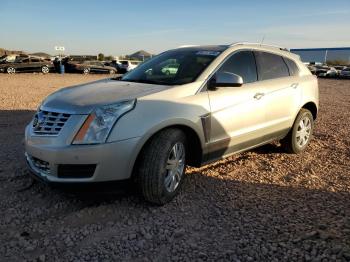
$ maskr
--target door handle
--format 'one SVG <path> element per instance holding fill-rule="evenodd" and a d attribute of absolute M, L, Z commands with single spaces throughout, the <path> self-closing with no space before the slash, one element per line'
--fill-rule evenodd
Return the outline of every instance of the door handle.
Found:
<path fill-rule="evenodd" d="M 298 83 L 294 83 L 290 85 L 292 86 L 291 87 L 295 89 L 297 88 L 299 84 Z"/>
<path fill-rule="evenodd" d="M 253 98 L 258 100 L 262 98 L 265 94 L 263 93 L 257 93 L 253 96 L 255 97 Z"/>

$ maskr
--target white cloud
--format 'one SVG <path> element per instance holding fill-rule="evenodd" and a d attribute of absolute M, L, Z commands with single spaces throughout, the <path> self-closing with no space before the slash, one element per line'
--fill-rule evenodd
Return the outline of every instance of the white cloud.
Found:
<path fill-rule="evenodd" d="M 267 42 L 272 41 L 279 44 L 292 48 L 293 47 L 325 47 L 350 46 L 349 24 L 329 23 L 327 20 L 327 23 L 322 23 L 307 25 L 291 25 L 271 27 L 266 28 L 259 30 L 258 34 L 264 34 Z"/>

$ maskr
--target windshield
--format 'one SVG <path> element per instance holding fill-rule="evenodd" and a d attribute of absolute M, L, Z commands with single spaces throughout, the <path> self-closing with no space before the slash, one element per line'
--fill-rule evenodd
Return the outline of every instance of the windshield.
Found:
<path fill-rule="evenodd" d="M 179 85 L 193 82 L 204 70 L 221 52 L 219 51 L 213 51 L 180 49 L 168 51 L 157 56 L 140 65 L 132 71 L 126 74 L 121 80 L 125 81 L 147 83 L 166 85 Z"/>

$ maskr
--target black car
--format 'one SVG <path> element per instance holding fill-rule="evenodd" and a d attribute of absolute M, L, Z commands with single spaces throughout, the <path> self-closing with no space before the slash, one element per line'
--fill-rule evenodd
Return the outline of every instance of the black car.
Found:
<path fill-rule="evenodd" d="M 0 63 L 0 72 L 4 72 L 9 74 L 13 74 L 19 72 L 41 72 L 45 74 L 46 74 L 53 70 L 53 65 L 51 61 L 50 60 L 46 60 L 42 58 L 36 57 L 17 57 L 15 61 L 11 62 L 8 62 L 4 60 Z"/>
<path fill-rule="evenodd" d="M 102 62 L 98 61 L 88 61 L 80 62 L 74 61 L 70 61 L 66 63 L 65 64 L 65 71 L 71 73 L 81 73 L 85 74 L 94 73 L 106 73 L 113 74 L 117 73 L 117 69 L 115 67 L 109 66 L 104 65 Z"/>

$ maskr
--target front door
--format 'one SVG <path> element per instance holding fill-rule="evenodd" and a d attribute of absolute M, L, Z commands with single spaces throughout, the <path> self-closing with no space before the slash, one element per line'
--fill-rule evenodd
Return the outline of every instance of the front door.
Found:
<path fill-rule="evenodd" d="M 244 84 L 239 87 L 220 87 L 214 91 L 207 91 L 209 96 L 211 111 L 211 125 L 209 153 L 209 158 L 214 159 L 219 158 L 223 155 L 225 155 L 245 149 L 260 143 L 264 135 L 261 131 L 265 118 L 265 108 L 264 93 L 265 91 L 257 80 L 257 75 L 254 54 L 250 51 L 240 51 L 230 56 L 219 69 L 218 71 L 228 72 L 240 75 L 243 79 Z"/>

